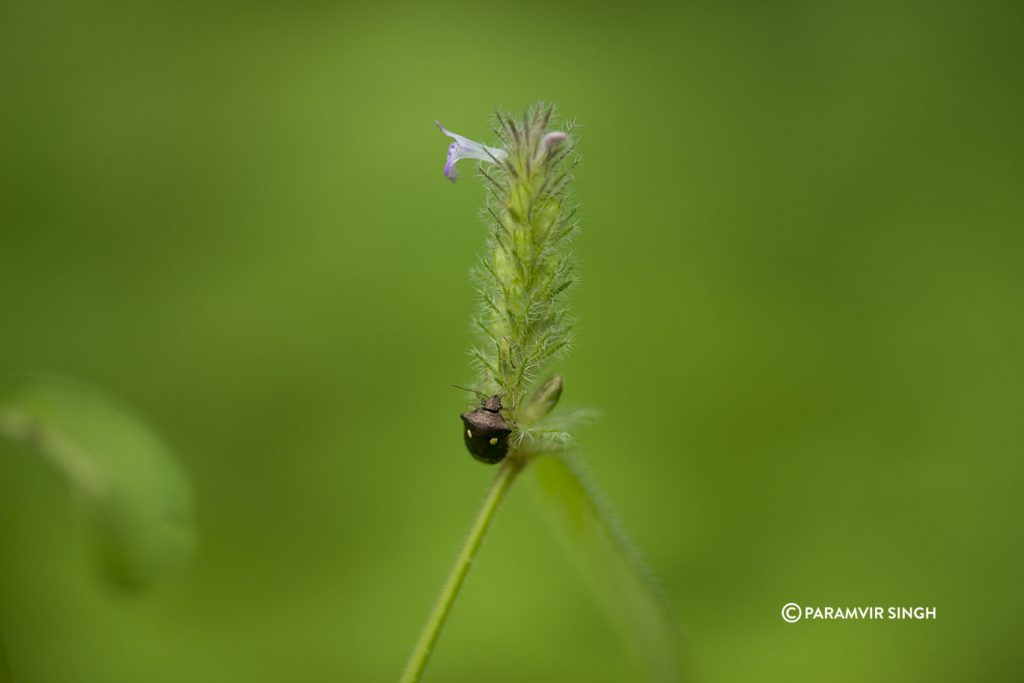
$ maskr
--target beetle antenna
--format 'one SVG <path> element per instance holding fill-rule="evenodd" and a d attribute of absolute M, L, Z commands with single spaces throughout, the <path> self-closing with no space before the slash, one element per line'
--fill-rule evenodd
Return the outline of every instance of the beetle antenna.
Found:
<path fill-rule="evenodd" d="M 451 387 L 472 393 L 476 395 L 479 400 L 483 401 L 487 399 L 487 396 L 483 393 L 476 389 L 471 388 L 455 384 Z"/>

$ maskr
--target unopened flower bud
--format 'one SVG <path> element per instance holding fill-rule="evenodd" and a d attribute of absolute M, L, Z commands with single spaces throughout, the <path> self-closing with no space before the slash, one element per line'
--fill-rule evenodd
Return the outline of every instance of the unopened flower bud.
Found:
<path fill-rule="evenodd" d="M 542 141 L 542 146 L 544 150 L 549 152 L 552 151 L 561 144 L 568 139 L 568 135 L 564 132 L 560 131 L 554 131 L 545 135 Z"/>
<path fill-rule="evenodd" d="M 535 423 L 547 415 L 557 405 L 563 390 L 564 384 L 562 376 L 554 376 L 539 387 L 530 399 L 525 408 L 523 415 L 523 423 L 528 424 Z"/>

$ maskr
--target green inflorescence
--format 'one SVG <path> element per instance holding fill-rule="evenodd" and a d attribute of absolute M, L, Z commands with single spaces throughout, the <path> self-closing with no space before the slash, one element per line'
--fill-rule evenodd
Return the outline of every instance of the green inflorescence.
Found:
<path fill-rule="evenodd" d="M 490 230 L 486 250 L 473 272 L 478 286 L 479 310 L 474 322 L 481 335 L 471 352 L 479 372 L 479 384 L 485 392 L 502 394 L 507 417 L 514 426 L 513 443 L 521 446 L 530 441 L 563 441 L 568 437 L 555 430 L 530 429 L 541 411 L 528 409 L 527 395 L 549 363 L 565 354 L 573 340 L 573 329 L 567 298 L 576 281 L 576 261 L 568 246 L 578 230 L 577 212 L 568 191 L 578 159 L 571 122 L 561 130 L 551 130 L 555 107 L 537 104 L 520 117 L 496 112 L 494 132 L 508 156 L 492 165 L 481 164 L 479 170 L 487 189 L 485 219 Z"/>

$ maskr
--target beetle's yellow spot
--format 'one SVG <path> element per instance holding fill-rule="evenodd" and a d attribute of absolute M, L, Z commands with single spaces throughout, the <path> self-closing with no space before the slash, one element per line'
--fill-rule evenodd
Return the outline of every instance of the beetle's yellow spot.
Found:
<path fill-rule="evenodd" d="M 498 438 L 496 437 L 494 437 L 489 440 L 489 444 L 492 445 L 496 445 L 498 442 Z"/>
<path fill-rule="evenodd" d="M 467 429 L 466 433 L 467 435 L 467 437 L 472 438 L 472 434 L 471 430 Z"/>

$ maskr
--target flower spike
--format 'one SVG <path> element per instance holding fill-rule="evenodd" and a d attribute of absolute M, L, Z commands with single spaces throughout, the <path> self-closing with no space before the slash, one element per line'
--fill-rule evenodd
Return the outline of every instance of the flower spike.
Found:
<path fill-rule="evenodd" d="M 472 159 L 492 163 L 502 163 L 508 158 L 508 154 L 505 150 L 484 145 L 454 133 L 445 128 L 440 122 L 435 120 L 436 124 L 443 134 L 455 140 L 449 145 L 447 158 L 444 168 L 444 175 L 454 183 L 458 177 L 458 172 L 454 165 L 461 159 Z"/>

